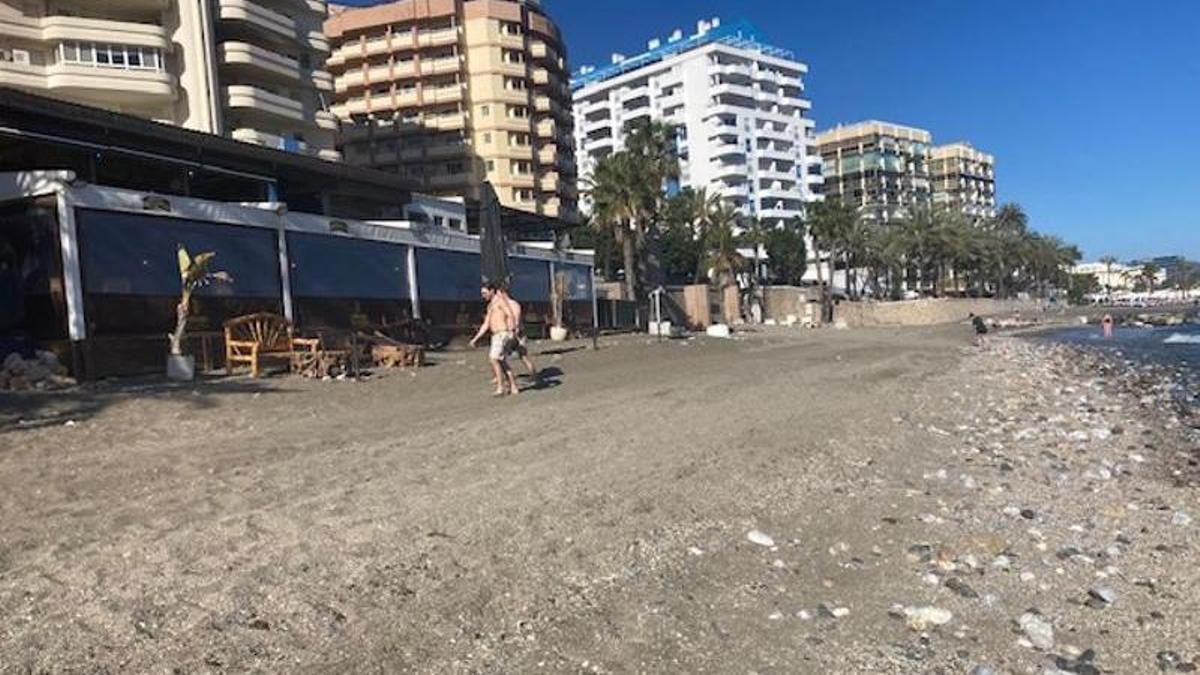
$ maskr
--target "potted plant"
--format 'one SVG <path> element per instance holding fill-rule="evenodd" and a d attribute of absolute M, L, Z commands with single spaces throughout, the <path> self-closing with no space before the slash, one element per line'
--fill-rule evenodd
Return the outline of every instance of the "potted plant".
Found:
<path fill-rule="evenodd" d="M 212 252 L 201 253 L 192 258 L 182 245 L 178 245 L 177 249 L 182 291 L 180 300 L 177 306 L 177 321 L 175 329 L 169 336 L 170 344 L 170 352 L 167 358 L 166 368 L 168 377 L 173 380 L 188 381 L 194 379 L 195 373 L 194 357 L 183 353 L 182 346 L 190 314 L 191 297 L 196 290 L 213 282 L 232 283 L 233 279 L 228 273 L 221 271 L 209 271 L 209 265 L 216 254 Z"/>
<path fill-rule="evenodd" d="M 554 278 L 551 291 L 552 315 L 553 322 L 549 331 L 551 340 L 559 342 L 567 340 L 568 331 L 565 325 L 565 302 L 569 299 L 570 291 L 570 286 L 567 274 L 563 272 L 557 272 Z"/>

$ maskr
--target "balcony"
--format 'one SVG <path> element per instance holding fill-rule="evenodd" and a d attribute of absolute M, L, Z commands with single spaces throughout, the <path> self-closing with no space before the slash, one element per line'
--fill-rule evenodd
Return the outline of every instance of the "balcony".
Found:
<path fill-rule="evenodd" d="M 319 30 L 307 31 L 304 37 L 304 42 L 309 48 L 322 53 L 328 54 L 330 51 L 330 44 L 327 37 Z"/>
<path fill-rule="evenodd" d="M 460 61 L 457 57 L 444 57 L 439 59 L 429 60 L 421 60 L 420 64 L 421 74 L 426 75 L 431 75 L 455 73 L 459 71 L 461 66 Z"/>
<path fill-rule="evenodd" d="M 25 67 L 3 62 L 0 72 L 6 75 L 11 69 L 23 73 L 31 83 L 37 78 L 42 86 L 52 91 L 71 95 L 107 108 L 117 98 L 124 104 L 143 105 L 162 105 L 175 99 L 176 91 L 173 77 L 166 72 L 147 70 L 132 70 L 60 63 L 43 67 L 33 66 Z"/>
<path fill-rule="evenodd" d="M 308 72 L 308 77 L 317 89 L 324 92 L 330 92 L 334 90 L 334 83 L 332 75 L 328 71 L 322 70 L 314 70 Z"/>
<path fill-rule="evenodd" d="M 301 76 L 301 70 L 298 61 L 277 53 L 249 43 L 237 41 L 228 41 L 219 45 L 219 57 L 222 64 L 237 70 L 252 70 L 261 75 L 280 80 L 297 81 Z"/>
<path fill-rule="evenodd" d="M 557 133 L 557 124 L 552 120 L 543 120 L 536 125 L 536 132 L 539 137 L 552 139 L 556 137 Z"/>
<path fill-rule="evenodd" d="M 431 128 L 439 130 L 457 130 L 465 128 L 466 121 L 464 113 L 459 112 L 454 114 L 433 116 L 427 116 L 424 120 L 424 125 Z"/>
<path fill-rule="evenodd" d="M 545 59 L 548 55 L 548 49 L 546 43 L 540 40 L 532 40 L 529 48 L 531 56 L 536 59 Z"/>
<path fill-rule="evenodd" d="M 548 113 L 551 109 L 551 102 L 549 97 L 545 96 L 536 96 L 534 99 L 534 108 L 536 112 Z"/>
<path fill-rule="evenodd" d="M 291 122 L 304 121 L 305 117 L 303 105 L 298 101 L 249 85 L 231 85 L 224 88 L 226 106 L 232 110 L 286 120 Z"/>
<path fill-rule="evenodd" d="M 731 177 L 745 179 L 748 173 L 746 164 L 739 162 L 730 162 L 728 163 L 714 163 L 713 168 L 713 175 L 718 178 L 727 178 Z"/>
<path fill-rule="evenodd" d="M 741 144 L 737 143 L 727 143 L 719 142 L 712 145 L 713 155 L 715 157 L 745 156 L 746 152 Z"/>
<path fill-rule="evenodd" d="M 503 32 L 501 32 L 499 36 L 499 43 L 501 47 L 514 50 L 521 51 L 525 51 L 525 39 L 523 35 L 513 35 Z"/>
<path fill-rule="evenodd" d="M 557 145 L 552 143 L 545 145 L 538 149 L 537 157 L 540 164 L 545 165 L 553 165 L 556 163 L 558 154 L 557 151 Z"/>
<path fill-rule="evenodd" d="M 252 0 L 218 0 L 219 18 L 224 21 L 240 22 L 258 31 L 293 41 L 297 40 L 297 26 L 295 21 L 287 16 L 269 9 Z M 329 51 L 327 41 L 325 51 Z"/>
<path fill-rule="evenodd" d="M 559 177 L 557 172 L 552 171 L 542 175 L 538 181 L 538 188 L 545 192 L 557 192 L 559 185 Z"/>
<path fill-rule="evenodd" d="M 457 44 L 459 37 L 457 29 L 453 28 L 446 28 L 434 30 L 422 30 L 417 33 L 417 44 L 421 47 L 430 47 Z"/>
<path fill-rule="evenodd" d="M 5 34 L 17 37 L 27 37 L 50 42 L 73 41 L 104 43 L 116 43 L 125 45 L 151 47 L 163 50 L 170 50 L 171 46 L 165 29 L 159 25 L 124 21 L 115 21 L 69 16 L 49 16 L 39 19 L 17 17 L 4 19 Z"/>
<path fill-rule="evenodd" d="M 261 131 L 253 128 L 244 127 L 234 129 L 230 134 L 232 138 L 239 141 L 276 149 L 285 149 L 285 140 L 282 136 Z"/>
<path fill-rule="evenodd" d="M 549 84 L 549 71 L 544 68 L 536 68 L 533 72 L 533 81 L 536 86 L 544 86 Z"/>
<path fill-rule="evenodd" d="M 330 131 L 337 131 L 339 126 L 337 116 L 330 111 L 318 110 L 313 115 L 316 126 L 322 129 Z"/>
<path fill-rule="evenodd" d="M 453 85 L 444 87 L 425 89 L 422 95 L 424 103 L 449 103 L 461 101 L 464 98 L 463 85 Z"/>

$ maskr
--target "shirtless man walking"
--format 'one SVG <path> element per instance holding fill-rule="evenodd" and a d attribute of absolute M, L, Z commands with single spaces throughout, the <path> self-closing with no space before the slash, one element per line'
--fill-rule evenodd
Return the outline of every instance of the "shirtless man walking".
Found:
<path fill-rule="evenodd" d="M 510 388 L 512 394 L 520 393 L 514 374 L 507 363 L 508 344 L 513 337 L 516 324 L 508 304 L 494 285 L 489 284 L 481 288 L 481 296 L 487 303 L 485 318 L 476 334 L 469 343 L 474 347 L 484 335 L 490 332 L 491 338 L 488 358 L 495 377 L 496 387 L 495 396 L 507 395 L 506 384 Z"/>
<path fill-rule="evenodd" d="M 530 378 L 536 380 L 538 373 L 534 363 L 529 356 L 526 338 L 522 326 L 523 309 L 520 303 L 516 301 L 505 288 L 498 291 L 506 302 L 514 322 L 514 335 L 509 347 L 509 353 L 518 355 L 526 367 Z"/>

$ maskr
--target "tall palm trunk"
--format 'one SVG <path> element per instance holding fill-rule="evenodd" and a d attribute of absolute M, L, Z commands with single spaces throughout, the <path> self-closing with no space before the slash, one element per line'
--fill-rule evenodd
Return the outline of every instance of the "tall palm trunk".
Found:
<path fill-rule="evenodd" d="M 637 280 L 636 255 L 636 243 L 631 232 L 625 230 L 619 238 L 622 250 L 625 278 L 624 283 L 626 296 L 628 300 L 636 301 L 637 297 L 636 278 Z"/>

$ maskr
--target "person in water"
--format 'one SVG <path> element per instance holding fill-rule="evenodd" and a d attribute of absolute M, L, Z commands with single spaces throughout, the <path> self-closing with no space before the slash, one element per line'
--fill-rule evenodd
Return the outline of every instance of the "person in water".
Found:
<path fill-rule="evenodd" d="M 1101 320 L 1101 324 L 1103 337 L 1107 339 L 1112 338 L 1113 334 L 1113 327 L 1114 321 L 1111 314 L 1105 314 Z"/>

